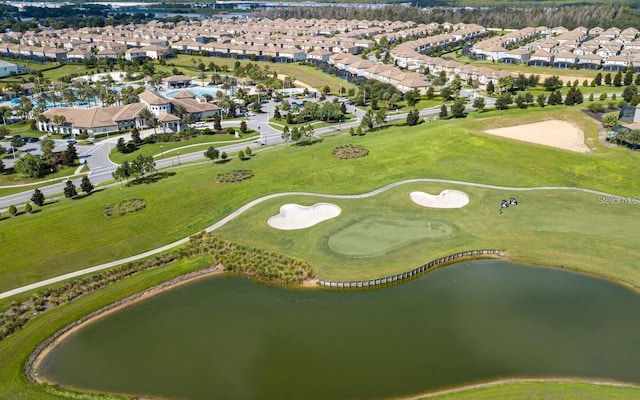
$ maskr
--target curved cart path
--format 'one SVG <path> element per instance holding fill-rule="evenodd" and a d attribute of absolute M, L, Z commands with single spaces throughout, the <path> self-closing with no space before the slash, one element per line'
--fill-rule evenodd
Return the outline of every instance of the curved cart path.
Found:
<path fill-rule="evenodd" d="M 271 199 L 292 195 L 339 199 L 359 199 L 371 197 L 391 189 L 405 184 L 426 182 L 433 183 L 441 183 L 476 187 L 501 190 L 520 191 L 550 190 L 561 191 L 574 191 L 618 198 L 622 196 L 589 189 L 573 187 L 543 186 L 523 188 L 493 185 L 442 179 L 418 178 L 394 182 L 367 193 L 352 195 L 338 195 L 307 192 L 281 192 L 263 196 L 244 205 L 205 229 L 206 233 L 215 231 L 243 213 L 258 204 Z M 9 297 L 55 283 L 106 269 L 157 254 L 188 242 L 189 236 L 179 240 L 143 253 L 58 276 L 13 289 L 0 294 L 0 299 Z"/>

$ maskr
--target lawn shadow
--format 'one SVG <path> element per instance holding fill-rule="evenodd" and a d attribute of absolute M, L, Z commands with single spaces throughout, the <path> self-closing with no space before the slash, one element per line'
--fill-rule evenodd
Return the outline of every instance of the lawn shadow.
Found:
<path fill-rule="evenodd" d="M 298 147 L 310 146 L 323 141 L 325 139 L 320 138 L 316 138 L 316 139 L 303 140 L 294 144 Z"/>
<path fill-rule="evenodd" d="M 143 184 L 151 184 L 159 181 L 166 178 L 176 175 L 176 172 L 161 172 L 157 173 L 134 180 L 128 183 L 128 186 L 133 186 Z"/>

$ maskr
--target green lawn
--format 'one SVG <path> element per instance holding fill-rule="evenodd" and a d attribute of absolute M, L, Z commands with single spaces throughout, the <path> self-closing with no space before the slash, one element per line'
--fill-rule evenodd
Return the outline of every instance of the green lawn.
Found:
<path fill-rule="evenodd" d="M 640 198 L 640 182 L 636 178 L 640 154 L 622 148 L 606 149 L 597 145 L 595 125 L 577 108 L 549 107 L 468 115 L 466 119 L 428 122 L 412 128 L 390 127 L 358 137 L 336 136 L 308 147 L 282 146 L 258 153 L 247 161 L 233 160 L 225 164 L 204 164 L 178 169 L 158 182 L 123 188 L 110 187 L 78 201 L 65 200 L 43 207 L 39 213 L 1 220 L 0 243 L 12 243 L 0 252 L 0 291 L 151 249 L 197 232 L 250 201 L 267 194 L 288 191 L 304 191 L 339 194 L 361 194 L 402 179 L 439 178 L 517 187 L 544 186 L 578 186 Z M 640 271 L 635 254 L 640 243 L 640 205 L 604 205 L 597 195 L 562 191 L 519 192 L 437 183 L 418 182 L 400 186 L 366 199 L 328 199 L 319 197 L 289 196 L 261 203 L 215 233 L 229 240 L 283 253 L 310 262 L 319 278 L 346 280 L 379 276 L 406 270 L 447 253 L 479 247 L 505 248 L 512 259 L 581 270 L 640 287 Z M 183 264 L 146 272 L 46 313 L 29 323 L 25 328 L 0 343 L 0 398 L 23 399 L 58 398 L 27 382 L 20 369 L 30 350 L 55 330 L 105 304 L 196 267 L 200 259 Z M 405 240 L 403 246 L 391 246 L 376 257 L 355 257 L 335 252 L 326 243 L 359 221 L 378 217 L 440 223 L 450 228 L 450 234 Z M 582 128 L 594 154 L 579 154 L 482 134 L 482 130 L 553 118 L 568 120 Z M 535 384 L 519 383 L 446 396 L 443 398 L 514 398 L 567 398 L 638 398 L 638 390 L 579 384 Z M 264 223 L 284 202 L 311 204 L 324 200 L 341 206 L 341 216 L 302 231 L 276 231 Z M 408 192 L 418 190 L 436 194 L 451 187 L 467 192 L 472 201 L 463 209 L 437 210 L 417 206 L 409 200 Z M 145 210 L 108 220 L 102 214 L 102 207 L 133 196 L 146 200 Z M 335 145 L 359 143 L 369 148 L 368 157 L 340 161 L 330 154 Z M 233 169 L 251 169 L 256 176 L 240 184 L 215 184 L 216 173 Z M 521 203 L 497 215 L 498 200 L 514 195 Z M 382 232 L 375 240 L 385 240 Z"/>
<path fill-rule="evenodd" d="M 6 196 L 14 193 L 18 193 L 29 189 L 38 187 L 40 185 L 47 185 L 55 181 L 58 181 L 74 174 L 74 173 L 78 166 L 68 167 L 63 167 L 54 173 L 46 171 L 42 178 L 25 178 L 16 173 L 6 173 L 0 174 L 0 186 L 15 186 L 13 187 L 8 187 L 0 188 L 0 196 Z M 30 187 L 16 186 L 17 185 L 30 185 Z"/>
<path fill-rule="evenodd" d="M 119 153 L 115 147 L 110 151 L 110 160 L 116 163 L 120 164 L 126 161 L 131 161 L 139 155 L 150 155 L 159 159 L 176 156 L 175 150 L 179 149 L 180 154 L 187 154 L 195 152 L 204 151 L 210 146 L 218 147 L 240 142 L 248 142 L 259 137 L 255 132 L 251 131 L 243 135 L 239 139 L 227 134 L 204 135 L 188 140 L 174 142 L 147 144 L 141 146 L 138 150 L 131 153 Z"/>
<path fill-rule="evenodd" d="M 626 387 L 567 382 L 516 382 L 496 386 L 476 389 L 437 396 L 424 397 L 423 400 L 429 399 L 448 400 L 466 400 L 485 399 L 500 400 L 523 399 L 535 400 L 552 399 L 575 400 L 595 400 L 604 399 L 613 400 L 632 399 L 640 396 L 640 388 Z"/>

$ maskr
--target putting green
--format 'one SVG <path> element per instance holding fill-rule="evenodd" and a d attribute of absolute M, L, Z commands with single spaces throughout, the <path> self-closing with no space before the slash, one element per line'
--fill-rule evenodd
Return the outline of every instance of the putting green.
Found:
<path fill-rule="evenodd" d="M 453 228 L 444 222 L 438 221 L 430 221 L 405 218 L 369 218 L 357 222 L 336 233 L 329 238 L 328 243 L 329 247 L 335 252 L 343 255 L 355 257 L 367 257 L 380 256 L 409 243 L 423 239 L 445 238 L 453 235 Z"/>

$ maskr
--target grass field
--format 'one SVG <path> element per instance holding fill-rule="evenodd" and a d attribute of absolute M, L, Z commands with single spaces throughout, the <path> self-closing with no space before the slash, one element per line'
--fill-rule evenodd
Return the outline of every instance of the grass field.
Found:
<path fill-rule="evenodd" d="M 257 64 L 263 68 L 267 65 L 270 70 L 292 77 L 310 86 L 318 89 L 328 85 L 331 89 L 332 93 L 338 93 L 340 85 L 347 90 L 356 86 L 344 80 L 337 77 L 328 75 L 313 67 L 309 66 L 300 65 L 296 63 L 274 63 L 261 61 L 239 60 L 230 58 L 204 57 L 184 55 L 178 55 L 177 58 L 167 60 L 167 66 L 156 66 L 156 70 L 165 70 L 169 72 L 175 67 L 183 69 L 190 74 L 198 74 L 197 66 L 201 59 L 205 65 L 212 61 L 218 66 L 225 66 L 232 70 L 236 61 L 240 61 L 241 65 L 245 65 L 249 63 Z M 206 71 L 207 76 L 211 77 L 212 71 Z M 191 60 L 192 58 L 196 60 L 195 65 Z"/>
<path fill-rule="evenodd" d="M 109 188 L 77 201 L 63 200 L 43 208 L 40 213 L 1 221 L 0 242 L 12 244 L 0 251 L 0 291 L 154 248 L 197 232 L 255 198 L 282 191 L 307 191 L 341 194 L 361 194 L 401 179 L 440 178 L 507 186 L 578 186 L 640 198 L 640 182 L 635 179 L 640 155 L 623 148 L 605 149 L 597 145 L 595 126 L 581 111 L 564 107 L 470 114 L 466 119 L 431 122 L 411 128 L 386 128 L 360 137 L 340 136 L 306 147 L 280 147 L 265 151 L 244 162 L 235 160 L 223 165 L 206 164 L 174 170 L 175 174 L 152 184 Z M 329 199 L 311 196 L 289 196 L 263 202 L 215 233 L 228 240 L 272 250 L 310 262 L 319 278 L 344 280 L 380 276 L 409 269 L 431 259 L 460 250 L 479 247 L 505 248 L 513 259 L 570 268 L 605 276 L 640 287 L 640 273 L 636 256 L 640 238 L 640 227 L 633 223 L 640 217 L 640 205 L 605 204 L 594 194 L 560 191 L 517 192 L 438 183 L 419 182 L 403 185 L 366 199 Z M 198 259 L 184 265 L 149 271 L 44 314 L 0 344 L 0 398 L 41 399 L 58 397 L 25 381 L 20 367 L 31 350 L 58 328 L 99 307 L 194 267 Z M 328 239 L 361 221 L 382 216 L 387 219 L 441 222 L 452 228 L 449 236 L 407 240 L 377 257 L 354 257 L 331 251 Z M 580 154 L 481 134 L 481 130 L 554 118 L 567 120 L 581 127 L 594 154 Z M 519 383 L 444 397 L 495 398 L 523 397 L 542 398 L 583 398 L 587 396 L 638 398 L 639 390 L 579 384 L 531 384 Z M 301 231 L 277 231 L 268 227 L 265 219 L 277 213 L 281 204 L 292 202 L 305 205 L 324 200 L 341 206 L 342 216 Z M 418 190 L 434 193 L 453 188 L 467 192 L 471 203 L 463 209 L 429 209 L 412 204 L 407 193 Z M 101 207 L 131 197 L 143 198 L 148 205 L 143 211 L 110 220 L 102 217 Z M 370 149 L 367 157 L 341 161 L 330 155 L 334 146 L 356 142 Z M 252 170 L 256 176 L 237 185 L 215 184 L 216 173 L 239 168 Z M 521 204 L 497 215 L 497 207 L 500 199 L 516 196 Z"/>
<path fill-rule="evenodd" d="M 187 154 L 195 152 L 204 151 L 210 146 L 218 147 L 235 143 L 247 142 L 259 137 L 256 132 L 250 131 L 238 138 L 227 134 L 204 135 L 191 139 L 182 141 L 162 143 L 146 144 L 142 146 L 138 150 L 131 153 L 119 153 L 115 147 L 110 151 L 110 160 L 116 163 L 120 164 L 126 161 L 131 161 L 139 155 L 150 155 L 160 159 L 166 157 L 172 157 L 176 155 L 175 150 L 180 149 L 181 154 Z"/>

